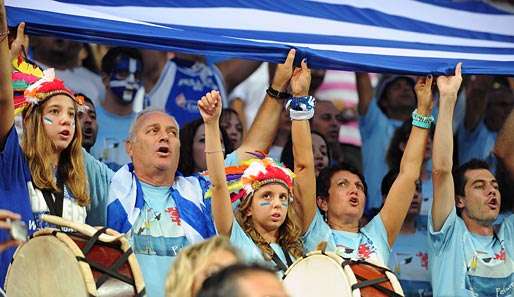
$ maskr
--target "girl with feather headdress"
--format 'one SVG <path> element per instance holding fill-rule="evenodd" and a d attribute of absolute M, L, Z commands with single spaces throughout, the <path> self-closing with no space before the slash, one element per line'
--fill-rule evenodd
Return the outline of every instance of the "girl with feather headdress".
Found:
<path fill-rule="evenodd" d="M 7 37 L 8 31 L 6 23 L 5 7 L 0 7 L 1 40 L 0 45 L 0 175 L 0 209 L 6 209 L 19 214 L 31 233 L 47 225 L 41 221 L 41 215 L 49 213 L 73 221 L 84 223 L 86 218 L 86 207 L 90 202 L 86 179 L 86 173 L 81 145 L 81 131 L 77 118 L 78 109 L 83 104 L 55 75 L 53 69 L 43 71 L 29 62 L 21 55 L 25 23 L 19 25 L 16 38 L 9 49 Z M 1 254 L 0 282 L 5 277 L 4 272 L 13 253 L 12 249 Z M 20 144 L 14 125 L 14 114 L 21 114 L 23 123 L 23 136 Z M 0 241 L 7 237 L 5 233 L 0 233 Z"/>
<path fill-rule="evenodd" d="M 303 249 L 300 237 L 304 230 L 296 214 L 300 211 L 295 196 L 302 195 L 310 190 L 314 194 L 314 165 L 308 119 L 314 114 L 314 99 L 307 96 L 310 82 L 310 72 L 304 60 L 301 67 L 292 72 L 294 50 L 286 62 L 278 67 L 289 67 L 291 89 L 296 97 L 289 100 L 287 105 L 294 123 L 292 127 L 295 157 L 295 173 L 273 160 L 257 154 L 255 159 L 250 159 L 238 167 L 224 168 L 223 157 L 219 135 L 218 122 L 222 107 L 219 93 L 215 90 L 207 94 L 197 103 L 205 123 L 206 143 L 205 150 L 209 177 L 212 184 L 209 195 L 212 195 L 212 212 L 215 225 L 219 234 L 229 236 L 232 244 L 239 248 L 247 261 L 262 261 L 284 272 L 294 259 L 302 256 Z M 234 213 L 232 209 L 232 202 L 241 200 Z"/>

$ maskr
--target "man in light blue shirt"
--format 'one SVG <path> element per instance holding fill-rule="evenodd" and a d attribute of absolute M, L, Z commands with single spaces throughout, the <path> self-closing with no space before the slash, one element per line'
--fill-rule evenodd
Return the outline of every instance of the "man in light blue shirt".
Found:
<path fill-rule="evenodd" d="M 461 81 L 461 64 L 456 67 L 454 76 L 438 78 L 437 83 L 440 94 L 439 113 L 434 140 L 433 157 L 433 179 L 434 193 L 432 210 L 429 219 L 429 253 L 431 274 L 434 296 L 496 296 L 503 297 L 512 296 L 514 289 L 514 215 L 507 216 L 500 225 L 493 225 L 500 211 L 501 197 L 496 179 L 489 169 L 486 162 L 474 159 L 462 165 L 452 174 L 453 137 L 452 128 L 452 115 Z"/>
<path fill-rule="evenodd" d="M 489 77 L 481 77 L 479 78 L 475 76 L 471 78 L 466 90 L 466 110 L 463 125 L 461 125 L 457 131 L 459 164 L 463 164 L 474 158 L 485 159 L 491 154 L 495 143 L 498 131 L 501 129 L 510 112 L 514 106 L 514 94 L 507 79 L 502 77 L 496 77 L 494 80 Z"/>
<path fill-rule="evenodd" d="M 368 74 L 360 73 L 357 76 L 357 83 L 359 94 L 358 111 L 360 115 L 359 125 L 362 141 L 363 171 L 365 178 L 369 185 L 368 199 L 366 209 L 380 208 L 382 201 L 382 197 L 380 191 L 380 184 L 382 179 L 389 169 L 386 162 L 386 153 L 395 130 L 402 125 L 404 121 L 410 119 L 411 114 L 416 106 L 416 96 L 414 90 L 414 81 L 411 77 L 405 76 L 392 76 L 385 79 L 377 89 L 375 97 L 373 97 L 371 84 Z"/>

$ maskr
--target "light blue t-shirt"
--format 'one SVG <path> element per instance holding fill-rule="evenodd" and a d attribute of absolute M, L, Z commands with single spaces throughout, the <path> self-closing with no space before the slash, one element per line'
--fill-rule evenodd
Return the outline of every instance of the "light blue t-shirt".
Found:
<path fill-rule="evenodd" d="M 314 251 L 319 243 L 323 241 L 327 242 L 327 251 L 335 252 L 340 256 L 354 260 L 364 260 L 378 265 L 385 266 L 387 260 L 390 254 L 390 248 L 388 243 L 386 230 L 380 215 L 376 215 L 367 225 L 360 229 L 358 233 L 342 231 L 331 229 L 329 225 L 325 222 L 321 214 L 318 209 L 315 216 L 303 238 L 305 252 Z"/>
<path fill-rule="evenodd" d="M 482 119 L 473 131 L 467 130 L 462 124 L 457 132 L 459 164 L 461 165 L 474 158 L 481 159 L 486 159 L 491 153 L 495 144 L 497 133 L 489 130 L 486 126 Z"/>
<path fill-rule="evenodd" d="M 481 236 L 469 232 L 463 220 L 458 217 L 454 208 L 449 215 L 440 231 L 434 232 L 431 216 L 429 222 L 429 252 L 431 276 L 434 296 L 448 297 L 461 296 L 494 296 L 503 297 L 512 296 L 514 289 L 514 215 L 505 218 L 502 224 L 495 226 L 495 236 Z"/>
<path fill-rule="evenodd" d="M 107 164 L 111 169 L 116 170 L 122 166 L 130 162 L 130 159 L 126 152 L 125 145 L 125 141 L 128 137 L 129 130 L 137 114 L 133 112 L 124 116 L 116 115 L 105 110 L 102 105 L 98 105 L 96 108 L 98 127 L 98 132 L 95 144 L 91 149 L 91 154 L 99 160 Z"/>
<path fill-rule="evenodd" d="M 171 266 L 181 249 L 190 244 L 185 235 L 184 229 L 181 225 L 181 220 L 174 201 L 171 196 L 171 192 L 169 186 L 157 187 L 141 182 L 142 189 L 145 199 L 144 206 L 134 224 L 129 234 L 129 238 L 143 275 L 148 296 L 154 297 L 165 296 L 164 291 L 166 277 Z"/>
<path fill-rule="evenodd" d="M 239 224 L 235 218 L 232 225 L 230 240 L 231 244 L 238 249 L 246 262 L 251 263 L 257 263 L 265 265 L 273 269 L 277 269 L 277 273 L 281 278 L 283 275 L 283 271 L 278 270 L 275 263 L 273 261 L 265 259 L 261 251 L 251 238 L 251 237 L 246 234 Z M 287 266 L 287 261 L 285 256 L 280 245 L 271 242 L 270 246 L 281 260 L 283 264 Z M 294 261 L 294 257 L 290 255 L 292 261 Z"/>
<path fill-rule="evenodd" d="M 382 204 L 382 198 L 380 186 L 383 178 L 387 173 L 389 169 L 386 160 L 386 156 L 390 143 L 392 137 L 396 129 L 402 125 L 402 121 L 391 119 L 384 114 L 377 104 L 376 97 L 370 103 L 366 114 L 359 119 L 359 127 L 362 140 L 363 173 L 368 186 L 367 200 L 366 209 L 376 208 L 380 208 Z"/>
<path fill-rule="evenodd" d="M 429 266 L 428 247 L 428 241 L 426 229 L 422 230 L 417 229 L 415 233 L 411 234 L 399 234 L 391 250 L 391 254 L 389 258 L 388 265 L 390 269 L 394 271 L 400 282 L 405 296 L 419 297 L 428 296 L 432 296 L 432 288 L 430 282 Z"/>

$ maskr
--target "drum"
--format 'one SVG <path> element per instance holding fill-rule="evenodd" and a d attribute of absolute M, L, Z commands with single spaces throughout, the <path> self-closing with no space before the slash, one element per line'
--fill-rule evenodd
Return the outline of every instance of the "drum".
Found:
<path fill-rule="evenodd" d="M 363 261 L 353 261 L 341 257 L 333 253 L 321 251 L 314 251 L 309 253 L 305 256 L 295 261 L 289 268 L 284 275 L 284 284 L 291 297 L 310 297 L 319 296 L 330 297 L 334 296 L 343 297 L 359 297 L 404 296 L 400 285 L 394 274 L 386 268 Z"/>
<path fill-rule="evenodd" d="M 99 230 L 88 225 L 74 223 L 55 216 L 44 216 L 44 220 L 54 225 L 73 229 L 75 232 L 69 233 L 53 228 L 48 228 L 37 231 L 32 238 L 20 246 L 15 253 L 6 277 L 5 286 L 7 297 L 40 297 L 99 296 L 106 297 L 145 296 L 145 291 L 143 277 L 135 256 L 126 238 L 112 230 L 106 228 Z"/>

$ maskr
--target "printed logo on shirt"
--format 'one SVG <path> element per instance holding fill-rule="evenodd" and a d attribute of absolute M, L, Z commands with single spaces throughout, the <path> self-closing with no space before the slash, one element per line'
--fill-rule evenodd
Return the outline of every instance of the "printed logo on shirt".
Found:
<path fill-rule="evenodd" d="M 179 215 L 178 211 L 176 207 L 168 207 L 160 211 L 155 211 L 154 209 L 145 207 L 136 221 L 132 229 L 133 231 L 131 238 L 135 254 L 141 254 L 163 256 L 177 256 L 181 249 L 189 244 L 184 232 Z"/>

